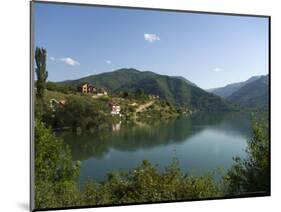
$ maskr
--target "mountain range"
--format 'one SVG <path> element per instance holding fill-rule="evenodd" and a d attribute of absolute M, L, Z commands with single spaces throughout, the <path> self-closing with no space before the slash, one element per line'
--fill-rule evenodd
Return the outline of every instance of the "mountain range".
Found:
<path fill-rule="evenodd" d="M 268 108 L 269 98 L 269 88 L 268 84 L 269 82 L 268 75 L 264 76 L 261 76 L 256 80 L 252 82 L 248 83 L 235 92 L 230 95 L 226 99 L 232 102 L 238 103 L 240 105 L 244 107 L 251 108 L 265 109 Z"/>
<path fill-rule="evenodd" d="M 264 109 L 268 108 L 269 98 L 269 79 L 268 75 L 263 75 L 265 76 L 256 76 L 252 77 L 245 81 L 237 83 L 230 84 L 223 87 L 213 89 L 209 89 L 208 91 L 217 95 L 220 96 L 228 101 L 238 104 L 243 107 L 250 108 Z"/>
<path fill-rule="evenodd" d="M 157 95 L 170 103 L 175 105 L 187 107 L 194 110 L 207 111 L 230 111 L 233 106 L 221 98 L 200 88 L 193 83 L 183 77 L 162 75 L 149 71 L 141 71 L 131 68 L 118 69 L 118 70 L 85 77 L 75 80 L 69 80 L 55 83 L 59 85 L 74 86 L 78 86 L 82 83 L 86 82 L 98 87 L 102 87 L 113 93 L 123 91 L 131 92 L 142 91 L 147 94 Z"/>
<path fill-rule="evenodd" d="M 260 78 L 262 76 L 254 76 L 243 82 L 232 83 L 225 86 L 211 89 L 207 89 L 207 91 L 215 94 L 223 98 L 227 98 L 228 97 L 232 94 L 237 91 L 241 88 L 247 84 L 252 82 Z"/>
<path fill-rule="evenodd" d="M 268 108 L 269 89 L 268 82 L 268 75 L 262 76 L 254 76 L 245 81 L 236 83 L 229 84 L 223 87 L 211 89 L 206 91 L 197 86 L 196 84 L 181 76 L 172 76 L 162 75 L 149 71 L 141 71 L 131 68 L 124 68 L 113 71 L 89 76 L 74 80 L 70 80 L 58 82 L 55 84 L 65 86 L 76 87 L 86 82 L 91 84 L 99 88 L 106 88 L 110 93 L 127 92 L 133 92 L 142 91 L 147 94 L 156 95 L 174 105 L 187 107 L 193 110 L 208 111 L 228 111 L 234 109 L 234 103 L 245 108 L 256 108 L 261 109 Z"/>

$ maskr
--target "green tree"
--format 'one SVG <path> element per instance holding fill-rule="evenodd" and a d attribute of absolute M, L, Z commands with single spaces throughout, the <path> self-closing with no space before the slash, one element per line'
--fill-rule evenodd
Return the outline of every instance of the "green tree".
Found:
<path fill-rule="evenodd" d="M 255 122 L 253 125 L 253 135 L 252 139 L 248 141 L 248 147 L 246 151 L 248 155 L 246 159 L 242 159 L 238 157 L 234 158 L 236 164 L 231 167 L 227 174 L 225 178 L 226 189 L 226 193 L 232 195 L 242 194 L 246 195 L 250 195 L 254 192 L 269 193 L 270 185 L 270 177 L 269 154 L 269 142 L 268 127 L 264 124 L 259 123 Z"/>
<path fill-rule="evenodd" d="M 79 163 L 72 163 L 71 153 L 69 147 L 60 140 L 55 137 L 52 133 L 40 120 L 36 119 L 35 124 L 35 202 L 36 208 L 44 208 L 61 207 L 75 205 L 78 201 L 78 190 L 76 182 L 79 172 Z"/>
<path fill-rule="evenodd" d="M 39 99 L 43 99 L 45 90 L 46 88 L 46 81 L 48 76 L 48 72 L 46 69 L 46 49 L 42 48 L 36 47 L 35 54 L 35 58 L 36 66 L 37 66 L 35 70 L 37 77 L 36 85 L 37 91 L 37 93 L 36 94 Z"/>

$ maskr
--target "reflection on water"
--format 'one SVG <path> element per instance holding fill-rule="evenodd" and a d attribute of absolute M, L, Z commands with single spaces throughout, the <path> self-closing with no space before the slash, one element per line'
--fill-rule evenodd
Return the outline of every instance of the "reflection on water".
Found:
<path fill-rule="evenodd" d="M 119 123 L 113 124 L 112 125 L 112 132 L 116 132 L 120 131 L 121 127 L 121 122 L 122 124 L 121 120 Z"/>
<path fill-rule="evenodd" d="M 229 168 L 233 162 L 232 157 L 237 155 L 243 157 L 247 139 L 249 139 L 251 132 L 249 115 L 238 113 L 231 113 L 223 114 L 219 114 L 196 114 L 189 117 L 183 117 L 165 122 L 156 123 L 152 126 L 141 123 L 132 125 L 132 124 L 119 123 L 113 126 L 111 131 L 104 131 L 93 134 L 84 134 L 77 136 L 70 134 L 61 135 L 64 139 L 71 147 L 74 160 L 79 160 L 82 162 L 80 178 L 80 183 L 84 183 L 88 178 L 92 178 L 96 180 L 103 180 L 108 172 L 119 170 L 126 170 L 134 168 L 138 165 L 145 159 L 150 161 L 154 164 L 158 164 L 160 169 L 169 164 L 175 156 L 178 160 L 183 171 L 198 175 L 214 170 L 219 167 Z"/>

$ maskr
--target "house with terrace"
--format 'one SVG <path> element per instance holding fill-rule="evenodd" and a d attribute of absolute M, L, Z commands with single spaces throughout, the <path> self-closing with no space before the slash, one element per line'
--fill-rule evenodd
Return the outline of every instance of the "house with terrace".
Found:
<path fill-rule="evenodd" d="M 93 86 L 88 83 L 83 83 L 79 86 L 78 87 L 78 92 L 85 93 L 95 93 L 97 92 L 97 88 Z"/>

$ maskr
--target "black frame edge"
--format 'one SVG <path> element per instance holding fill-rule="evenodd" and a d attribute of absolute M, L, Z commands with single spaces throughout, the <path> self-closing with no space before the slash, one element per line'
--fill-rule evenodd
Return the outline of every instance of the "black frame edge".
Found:
<path fill-rule="evenodd" d="M 30 99 L 30 103 L 29 101 L 30 107 L 30 144 L 29 142 L 30 148 L 30 153 L 29 157 L 30 163 L 30 170 L 29 174 L 30 182 L 29 196 L 30 200 L 29 205 L 29 210 L 34 212 L 35 208 L 35 170 L 34 166 L 35 162 L 34 155 L 35 152 L 34 147 L 34 99 L 34 76 L 33 72 L 34 64 L 33 62 L 34 48 L 34 5 L 33 7 L 34 1 L 30 1 L 29 4 L 29 9 L 30 13 L 29 15 L 30 21 L 30 25 L 29 29 L 30 37 L 29 43 L 30 49 L 29 48 L 30 58 L 29 64 L 30 72 L 30 81 L 29 85 Z"/>
<path fill-rule="evenodd" d="M 239 13 L 238 13 L 218 12 L 194 10 L 171 9 L 163 8 L 157 8 L 134 6 L 111 5 L 101 4 L 81 3 L 68 2 L 60 1 L 62 2 L 52 1 L 32 0 L 32 2 L 36 3 L 51 4 L 77 6 L 99 7 L 110 8 L 130 9 L 135 9 L 153 11 L 157 11 L 176 12 L 188 13 L 203 14 L 218 15 L 237 16 L 254 17 L 267 18 L 271 16 L 269 15 L 247 14 Z"/>

